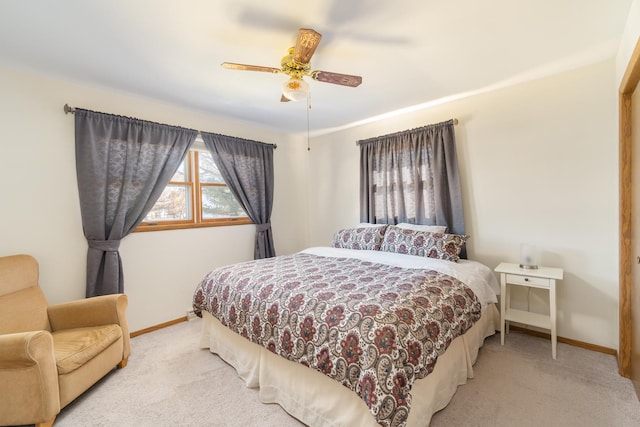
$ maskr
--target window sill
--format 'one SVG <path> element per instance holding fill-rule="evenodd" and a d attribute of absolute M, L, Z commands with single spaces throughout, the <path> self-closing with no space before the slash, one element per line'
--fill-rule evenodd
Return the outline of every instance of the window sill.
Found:
<path fill-rule="evenodd" d="M 253 222 L 248 218 L 237 218 L 232 219 L 224 219 L 204 222 L 202 223 L 173 223 L 151 224 L 141 224 L 132 232 L 146 232 L 155 231 L 176 230 L 183 229 L 202 228 L 226 226 L 244 225 L 253 224 Z"/>

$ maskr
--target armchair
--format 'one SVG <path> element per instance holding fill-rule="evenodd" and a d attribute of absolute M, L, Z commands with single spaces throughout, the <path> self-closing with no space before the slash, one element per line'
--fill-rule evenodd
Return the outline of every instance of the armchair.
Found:
<path fill-rule="evenodd" d="M 106 295 L 50 306 L 38 284 L 39 269 L 37 261 L 29 255 L 0 256 L 0 426 L 34 424 L 38 427 L 51 426 L 60 410 L 89 388 L 115 367 L 122 368 L 126 365 L 130 352 L 129 332 L 125 313 L 128 301 L 125 294 Z"/>

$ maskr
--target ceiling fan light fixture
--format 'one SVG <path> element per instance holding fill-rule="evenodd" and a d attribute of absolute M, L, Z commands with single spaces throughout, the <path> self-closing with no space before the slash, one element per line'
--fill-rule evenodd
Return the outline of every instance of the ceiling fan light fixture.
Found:
<path fill-rule="evenodd" d="M 303 100 L 307 98 L 309 94 L 309 85 L 305 81 L 300 78 L 292 77 L 283 84 L 283 89 L 282 94 L 288 99 L 292 101 L 299 101 Z"/>

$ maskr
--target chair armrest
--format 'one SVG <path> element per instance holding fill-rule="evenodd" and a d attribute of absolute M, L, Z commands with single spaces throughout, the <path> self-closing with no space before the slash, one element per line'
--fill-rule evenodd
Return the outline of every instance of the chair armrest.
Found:
<path fill-rule="evenodd" d="M 123 358 L 128 358 L 130 351 L 130 336 L 126 314 L 126 310 L 128 303 L 128 297 L 124 294 L 111 294 L 83 299 L 49 306 L 48 313 L 50 324 L 53 331 L 94 326 L 101 326 L 111 324 L 118 324 L 121 328 L 123 333 L 124 347 L 124 353 Z"/>
<path fill-rule="evenodd" d="M 10 424 L 21 424 L 46 421 L 50 419 L 60 411 L 60 404 L 58 378 L 52 336 L 48 331 L 35 331 L 0 335 L 0 414 L 3 414 L 2 421 L 6 421 Z"/>
<path fill-rule="evenodd" d="M 39 363 L 44 358 L 51 358 L 55 368 L 55 361 L 52 335 L 47 331 L 32 331 L 28 332 L 24 332 L 0 335 L 0 369 L 11 369 L 19 367 L 24 367 Z M 57 378 L 57 370 L 54 371 Z"/>

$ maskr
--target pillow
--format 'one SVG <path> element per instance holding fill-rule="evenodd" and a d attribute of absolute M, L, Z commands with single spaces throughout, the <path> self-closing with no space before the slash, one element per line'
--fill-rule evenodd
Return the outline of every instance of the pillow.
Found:
<path fill-rule="evenodd" d="M 459 255 L 465 243 L 469 236 L 465 235 L 460 235 L 428 232 L 403 229 L 396 226 L 389 226 L 386 231 L 380 249 L 382 251 L 420 256 L 456 262 L 460 259 Z"/>
<path fill-rule="evenodd" d="M 340 230 L 335 233 L 333 239 L 331 246 L 337 248 L 364 250 L 379 250 L 387 225 L 381 226 L 370 226 L 345 229 Z"/>
<path fill-rule="evenodd" d="M 444 233 L 448 230 L 446 226 L 432 225 L 426 225 L 406 223 L 400 223 L 396 225 L 399 228 L 412 230 L 417 231 L 423 231 L 435 233 Z"/>
<path fill-rule="evenodd" d="M 356 227 L 385 227 L 389 224 L 381 224 L 365 223 L 361 223 Z"/>

